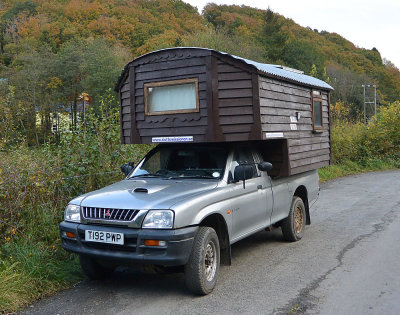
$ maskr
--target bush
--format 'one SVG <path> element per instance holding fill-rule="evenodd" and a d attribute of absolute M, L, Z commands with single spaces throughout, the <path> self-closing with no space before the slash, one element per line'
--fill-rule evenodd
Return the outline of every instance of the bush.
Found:
<path fill-rule="evenodd" d="M 372 160 L 386 160 L 384 159 L 396 160 L 400 158 L 400 102 L 395 102 L 385 107 L 380 107 L 377 117 L 373 117 L 371 121 L 366 125 L 359 122 L 350 122 L 346 119 L 336 119 L 332 125 L 332 150 L 334 163 L 341 163 L 348 160 L 365 163 Z"/>
<path fill-rule="evenodd" d="M 151 149 L 152 145 L 120 145 L 119 105 L 113 96 L 109 95 L 102 100 L 97 116 L 93 111 L 88 113 L 83 124 L 74 132 L 66 130 L 61 133 L 59 144 L 50 143 L 32 148 L 22 144 L 2 154 L 0 163 L 0 312 L 14 311 L 24 304 L 65 287 L 81 278 L 80 268 L 74 256 L 61 249 L 58 228 L 59 222 L 63 220 L 64 209 L 69 200 L 79 195 L 120 180 L 124 177 L 119 169 L 120 165 L 129 161 L 138 162 L 145 153 Z"/>

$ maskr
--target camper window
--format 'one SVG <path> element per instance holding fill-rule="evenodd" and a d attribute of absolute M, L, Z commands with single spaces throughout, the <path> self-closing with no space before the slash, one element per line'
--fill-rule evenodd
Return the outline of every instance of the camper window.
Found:
<path fill-rule="evenodd" d="M 313 128 L 314 130 L 319 131 L 323 130 L 323 121 L 322 112 L 323 114 L 322 107 L 322 96 L 320 91 L 315 91 L 315 89 L 312 93 L 312 116 Z"/>
<path fill-rule="evenodd" d="M 173 114 L 180 113 L 199 112 L 198 83 L 198 78 L 192 78 L 189 79 L 148 83 L 144 84 L 145 108 L 146 115 L 152 115 Z"/>

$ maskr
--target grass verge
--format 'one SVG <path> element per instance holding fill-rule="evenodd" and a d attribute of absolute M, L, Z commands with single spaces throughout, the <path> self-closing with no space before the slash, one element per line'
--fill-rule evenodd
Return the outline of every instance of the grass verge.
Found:
<path fill-rule="evenodd" d="M 11 312 L 15 312 L 34 301 L 62 290 L 68 288 L 73 284 L 83 279 L 78 262 L 75 256 L 64 251 L 60 245 L 48 245 L 47 242 L 40 242 L 32 243 L 27 240 L 19 239 L 12 242 L 5 244 L 1 247 L 0 272 L 0 314 L 6 314 Z"/>
<path fill-rule="evenodd" d="M 356 162 L 350 160 L 346 160 L 339 164 L 336 164 L 325 167 L 319 169 L 320 183 L 330 180 L 341 177 L 357 174 L 373 171 L 380 171 L 396 169 L 400 169 L 400 160 L 386 159 L 388 160 L 368 160 L 364 161 Z"/>

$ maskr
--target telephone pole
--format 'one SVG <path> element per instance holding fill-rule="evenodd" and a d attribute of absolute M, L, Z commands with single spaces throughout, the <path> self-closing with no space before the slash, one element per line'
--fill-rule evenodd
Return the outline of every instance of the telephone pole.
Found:
<path fill-rule="evenodd" d="M 374 114 L 376 117 L 377 113 L 376 94 L 376 85 L 373 85 L 370 84 L 366 85 L 362 85 L 363 89 L 363 94 L 364 102 L 363 106 L 364 118 L 364 124 L 368 123 L 367 122 L 367 111 L 366 113 L 367 108 L 367 104 L 373 104 L 374 108 Z M 374 90 L 374 96 L 368 96 L 366 88 L 373 88 Z"/>

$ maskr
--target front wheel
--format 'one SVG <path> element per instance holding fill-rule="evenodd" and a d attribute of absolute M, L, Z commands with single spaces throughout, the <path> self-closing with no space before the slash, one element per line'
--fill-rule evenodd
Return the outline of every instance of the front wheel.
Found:
<path fill-rule="evenodd" d="M 218 237 L 214 229 L 210 227 L 200 227 L 198 232 L 195 237 L 190 257 L 188 262 L 185 266 L 185 279 L 187 287 L 194 293 L 204 295 L 209 294 L 214 288 L 216 284 L 219 271 L 220 261 L 220 249 Z"/>
<path fill-rule="evenodd" d="M 290 211 L 288 217 L 283 220 L 281 225 L 283 236 L 286 241 L 290 241 L 292 242 L 300 240 L 303 236 L 304 232 L 306 219 L 306 215 L 305 206 L 303 201 L 300 197 L 294 196 L 292 202 Z"/>

